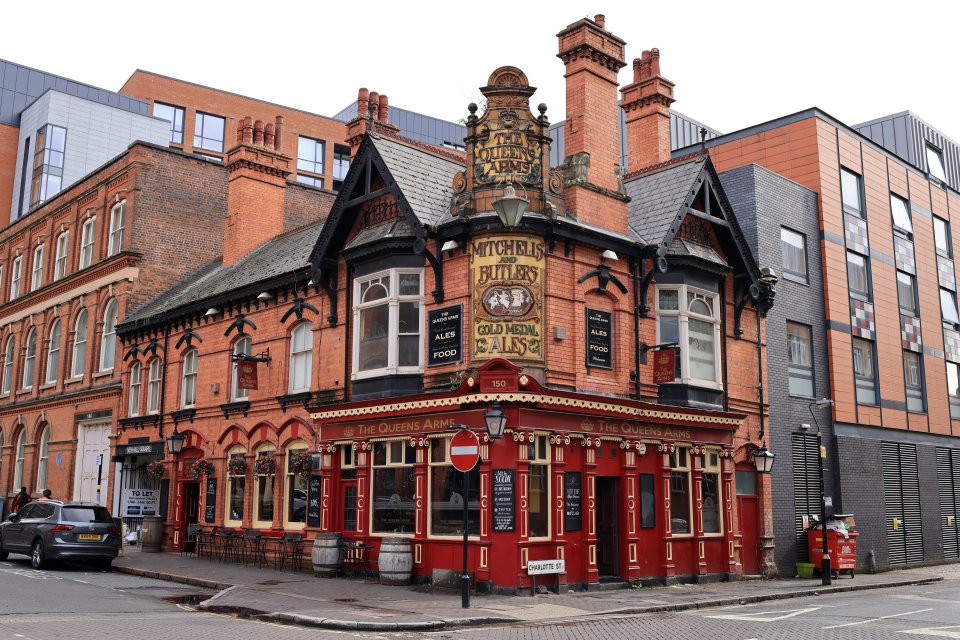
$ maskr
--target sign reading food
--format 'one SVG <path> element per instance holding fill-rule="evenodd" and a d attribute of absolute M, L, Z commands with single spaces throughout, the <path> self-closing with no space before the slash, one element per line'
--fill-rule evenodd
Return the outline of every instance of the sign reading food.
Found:
<path fill-rule="evenodd" d="M 543 310 L 545 255 L 545 246 L 542 238 L 523 236 L 489 236 L 473 239 L 471 247 L 471 279 L 473 290 L 473 328 L 472 353 L 474 359 L 501 358 L 543 361 Z"/>

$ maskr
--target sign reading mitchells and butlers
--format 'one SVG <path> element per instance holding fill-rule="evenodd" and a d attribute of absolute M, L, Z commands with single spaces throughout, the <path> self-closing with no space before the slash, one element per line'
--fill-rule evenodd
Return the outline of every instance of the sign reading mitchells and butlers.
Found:
<path fill-rule="evenodd" d="M 515 360 L 540 361 L 544 360 L 543 341 L 543 311 L 545 258 L 545 241 L 539 237 L 518 235 L 483 236 L 472 240 L 470 256 L 473 314 L 472 358 L 478 360 L 500 357 Z"/>

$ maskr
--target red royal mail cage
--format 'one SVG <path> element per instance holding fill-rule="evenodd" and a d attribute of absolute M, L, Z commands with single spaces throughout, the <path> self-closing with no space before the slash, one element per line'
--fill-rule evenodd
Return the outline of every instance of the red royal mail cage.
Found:
<path fill-rule="evenodd" d="M 847 537 L 838 531 L 827 529 L 827 543 L 831 561 L 831 569 L 837 575 L 842 571 L 848 571 L 851 578 L 855 577 L 858 532 L 848 532 Z M 810 562 L 818 569 L 821 565 L 823 554 L 823 546 L 822 531 L 818 529 L 810 529 L 808 533 L 808 546 Z"/>

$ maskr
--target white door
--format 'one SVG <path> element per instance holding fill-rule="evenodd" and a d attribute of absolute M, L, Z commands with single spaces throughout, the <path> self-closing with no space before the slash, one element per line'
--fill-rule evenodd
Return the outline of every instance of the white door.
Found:
<path fill-rule="evenodd" d="M 110 428 L 108 424 L 82 426 L 80 465 L 81 470 L 79 499 L 83 501 L 96 502 L 105 505 L 107 501 L 106 487 L 110 466 L 110 445 L 109 440 Z M 97 494 L 98 474 L 100 483 L 100 490 L 99 501 Z"/>

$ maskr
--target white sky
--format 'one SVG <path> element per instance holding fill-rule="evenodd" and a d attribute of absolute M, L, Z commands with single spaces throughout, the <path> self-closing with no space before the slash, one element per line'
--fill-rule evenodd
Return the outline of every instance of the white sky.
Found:
<path fill-rule="evenodd" d="M 391 104 L 453 121 L 462 119 L 494 67 L 510 64 L 520 67 L 538 89 L 531 103 L 546 102 L 551 123 L 564 119 L 563 65 L 557 57 L 557 31 L 582 17 L 605 13 L 607 29 L 627 41 L 627 66 L 619 74 L 622 85 L 632 79 L 630 61 L 646 48 L 659 47 L 663 75 L 675 83 L 676 110 L 726 133 L 816 105 L 849 125 L 908 109 L 955 140 L 960 140 L 960 82 L 956 78 L 957 47 L 955 38 L 960 3 L 930 0 L 851 2 L 847 0 L 795 2 L 606 1 L 488 2 L 426 2 L 366 0 L 262 3 L 167 0 L 161 3 L 45 0 L 42 11 L 31 2 L 4 3 L 0 57 L 107 89 L 118 90 L 136 67 L 330 116 L 352 102 L 360 85 L 389 95 Z"/>

